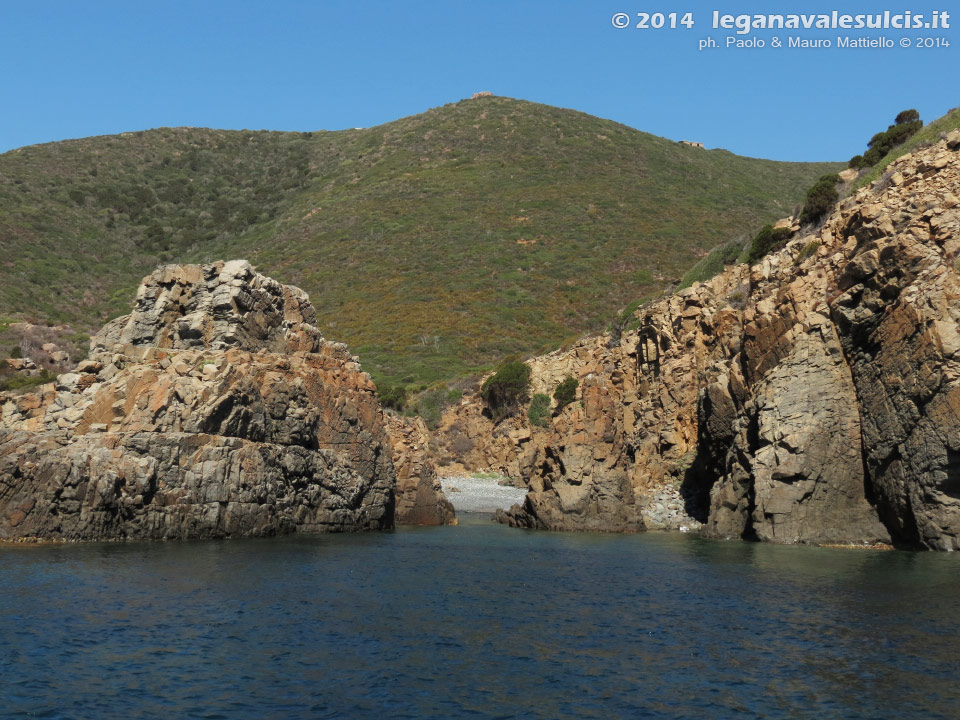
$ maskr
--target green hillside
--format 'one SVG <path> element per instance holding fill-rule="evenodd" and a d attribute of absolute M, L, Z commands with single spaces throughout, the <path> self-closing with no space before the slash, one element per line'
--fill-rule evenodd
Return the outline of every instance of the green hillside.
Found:
<path fill-rule="evenodd" d="M 642 296 L 660 293 L 710 248 L 791 212 L 814 179 L 841 166 L 833 163 L 783 163 L 738 157 L 726 151 L 696 149 L 581 113 L 507 98 L 482 98 L 457 102 L 374 128 L 333 132 L 289 133 L 170 128 L 32 146 L 0 155 L 0 322 L 19 317 L 96 329 L 107 318 L 126 311 L 138 281 L 158 263 L 246 257 L 263 272 L 309 291 L 326 337 L 347 342 L 377 379 L 425 383 L 489 366 L 505 355 L 539 351 L 608 324 L 618 308 Z"/>

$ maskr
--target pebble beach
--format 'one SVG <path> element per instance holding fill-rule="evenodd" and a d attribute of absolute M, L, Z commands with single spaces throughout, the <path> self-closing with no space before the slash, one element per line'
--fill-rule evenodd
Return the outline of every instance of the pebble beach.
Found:
<path fill-rule="evenodd" d="M 499 509 L 509 509 L 513 504 L 522 503 L 527 489 L 499 485 L 499 479 L 495 477 L 491 478 L 469 477 L 449 477 L 441 479 L 442 488 L 447 498 L 454 506 L 457 513 L 467 512 L 478 513 L 492 513 Z"/>

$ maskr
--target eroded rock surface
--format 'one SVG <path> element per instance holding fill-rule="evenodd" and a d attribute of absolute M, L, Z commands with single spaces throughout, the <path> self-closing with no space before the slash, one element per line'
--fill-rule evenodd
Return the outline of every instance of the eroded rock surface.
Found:
<path fill-rule="evenodd" d="M 326 342 L 314 326 L 315 316 L 305 293 L 257 274 L 245 260 L 199 266 L 166 266 L 143 280 L 133 313 L 108 324 L 91 342 L 91 358 L 34 394 L 0 398 L 0 539 L 204 538 L 383 528 L 392 526 L 394 514 L 394 474 L 389 444 L 373 383 L 342 344 Z"/>

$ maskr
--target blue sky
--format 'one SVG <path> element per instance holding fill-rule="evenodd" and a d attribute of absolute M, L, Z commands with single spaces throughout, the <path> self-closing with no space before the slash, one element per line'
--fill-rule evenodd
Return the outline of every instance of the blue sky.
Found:
<path fill-rule="evenodd" d="M 33 143 L 165 126 L 306 130 L 372 126 L 463 98 L 478 90 L 577 109 L 673 139 L 694 139 L 744 155 L 787 160 L 845 159 L 865 149 L 865 141 L 903 109 L 915 106 L 927 122 L 960 103 L 956 82 L 960 34 L 955 31 L 801 31 L 805 38 L 835 38 L 840 34 L 947 38 L 950 48 L 869 50 L 735 49 L 698 50 L 698 41 L 710 35 L 722 43 L 733 31 L 711 29 L 712 10 L 723 13 L 911 10 L 916 13 L 952 8 L 946 0 L 879 6 L 876 2 L 803 0 L 776 2 L 676 0 L 430 2 L 422 0 L 361 1 L 190 1 L 59 2 L 4 0 L 0 5 L 0 99 L 0 152 Z M 638 11 L 693 12 L 694 29 L 614 29 L 610 19 L 616 11 L 636 15 Z M 756 32 L 762 40 L 797 33 Z"/>

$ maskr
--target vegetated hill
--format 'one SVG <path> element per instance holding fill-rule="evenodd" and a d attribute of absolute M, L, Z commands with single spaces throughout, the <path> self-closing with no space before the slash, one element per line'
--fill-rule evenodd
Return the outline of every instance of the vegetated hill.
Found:
<path fill-rule="evenodd" d="M 722 150 L 699 150 L 578 112 L 494 96 L 461 101 L 374 128 L 331 132 L 293 133 L 167 128 L 26 147 L 0 156 L 0 323 L 14 316 L 93 327 L 124 311 L 140 279 L 158 263 L 246 257 L 265 273 L 309 291 L 326 337 L 347 342 L 376 379 L 424 384 L 488 366 L 505 355 L 540 351 L 609 323 L 615 309 L 641 297 L 657 295 L 710 248 L 792 211 L 814 179 L 841 166 L 835 163 L 784 163 L 739 157 Z"/>

